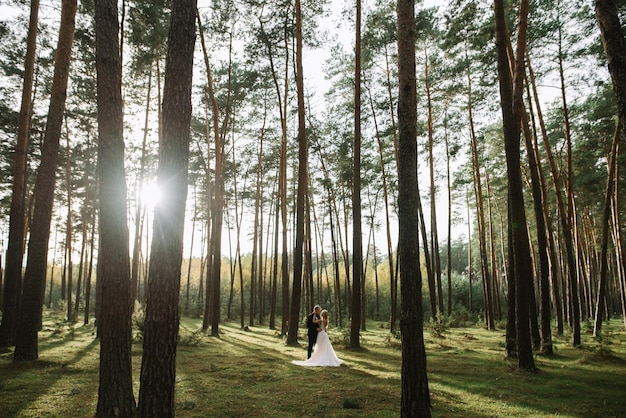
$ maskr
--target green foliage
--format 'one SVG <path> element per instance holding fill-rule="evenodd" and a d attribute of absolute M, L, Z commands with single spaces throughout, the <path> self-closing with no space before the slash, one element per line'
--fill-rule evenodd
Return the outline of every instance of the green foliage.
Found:
<path fill-rule="evenodd" d="M 181 346 L 186 346 L 193 347 L 198 346 L 201 342 L 205 333 L 201 328 L 189 333 L 184 333 L 186 334 L 179 333 L 177 345 Z"/>
<path fill-rule="evenodd" d="M 481 318 L 479 312 L 471 312 L 466 306 L 460 305 L 462 306 L 456 305 L 452 313 L 448 318 L 449 327 L 453 328 L 468 327 L 474 326 L 480 322 Z"/>
<path fill-rule="evenodd" d="M 143 341 L 144 331 L 145 327 L 145 311 L 142 305 L 137 301 L 135 301 L 134 308 L 132 315 L 131 321 L 132 325 L 132 338 L 134 342 L 138 342 Z"/>
<path fill-rule="evenodd" d="M 401 334 L 399 330 L 395 330 L 390 332 L 389 332 L 386 337 L 386 342 L 388 346 L 400 350 L 402 341 Z"/>
<path fill-rule="evenodd" d="M 442 312 L 438 311 L 435 319 L 431 318 L 430 323 L 430 327 L 432 336 L 436 338 L 442 339 L 446 338 L 444 334 L 450 328 L 449 318 L 441 313 Z"/>
<path fill-rule="evenodd" d="M 615 336 L 613 328 L 608 326 L 603 326 L 600 335 L 596 337 L 597 347 L 596 349 L 599 356 L 603 358 L 614 358 L 615 352 L 612 347 L 615 342 Z"/>

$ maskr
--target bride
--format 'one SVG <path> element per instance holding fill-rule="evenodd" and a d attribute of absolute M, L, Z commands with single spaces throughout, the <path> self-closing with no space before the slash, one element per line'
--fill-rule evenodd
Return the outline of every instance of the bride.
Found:
<path fill-rule="evenodd" d="M 293 360 L 292 362 L 297 365 L 304 366 L 332 366 L 336 367 L 341 365 L 344 361 L 338 358 L 333 348 L 326 330 L 328 325 L 328 311 L 324 309 L 321 313 L 322 320 L 319 324 L 320 328 L 318 332 L 317 339 L 313 353 L 309 359 L 305 361 L 301 361 Z"/>

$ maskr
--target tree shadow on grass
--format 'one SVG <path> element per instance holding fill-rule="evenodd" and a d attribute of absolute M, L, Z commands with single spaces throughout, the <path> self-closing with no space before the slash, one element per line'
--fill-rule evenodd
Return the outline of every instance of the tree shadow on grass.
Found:
<path fill-rule="evenodd" d="M 93 351 L 99 343 L 96 338 L 89 341 L 78 341 L 83 346 L 75 352 L 72 358 L 67 357 L 68 351 L 64 350 L 59 354 L 50 353 L 57 347 L 67 344 L 68 340 L 75 341 L 71 336 L 65 336 L 64 338 L 53 341 L 48 341 L 44 338 L 40 339 L 40 356 L 38 360 L 19 362 L 13 362 L 13 356 L 12 351 L 0 357 L 0 375 L 2 379 L 0 383 L 0 389 L 4 394 L 0 399 L 0 410 L 4 416 L 15 416 L 26 409 L 42 396 L 52 390 L 58 382 L 66 380 L 74 382 L 78 376 L 85 374 L 85 368 L 91 365 L 78 365 L 89 353 Z"/>

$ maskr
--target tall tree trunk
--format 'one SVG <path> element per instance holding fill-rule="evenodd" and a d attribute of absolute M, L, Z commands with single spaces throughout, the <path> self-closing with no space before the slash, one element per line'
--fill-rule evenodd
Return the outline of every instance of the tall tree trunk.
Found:
<path fill-rule="evenodd" d="M 263 188 L 261 184 L 259 207 L 260 206 L 259 232 L 258 239 L 258 270 L 257 274 L 258 290 L 258 300 L 259 324 L 263 324 L 264 322 L 265 302 L 264 304 L 265 296 L 265 273 L 264 275 L 267 259 L 266 254 L 263 250 L 263 243 L 264 235 L 263 231 L 264 227 L 264 215 L 263 208 L 264 204 L 263 197 Z"/>
<path fill-rule="evenodd" d="M 207 286 L 207 290 L 211 295 L 207 303 L 210 310 L 211 332 L 212 336 L 219 336 L 220 311 L 221 307 L 220 297 L 221 283 L 221 247 L 223 223 L 224 205 L 224 168 L 226 159 L 225 150 L 226 135 L 228 131 L 231 111 L 230 102 L 231 97 L 232 65 L 233 34 L 231 30 L 229 41 L 229 59 L 227 79 L 227 94 L 224 119 L 219 137 L 215 137 L 215 184 L 213 200 L 213 217 L 211 239 L 212 256 L 211 257 L 211 287 Z M 217 109 L 214 106 L 214 113 Z M 215 115 L 213 120 L 216 121 Z"/>
<path fill-rule="evenodd" d="M 0 325 L 0 347 L 14 346 L 16 326 L 18 320 L 19 302 L 22 291 L 22 270 L 24 255 L 23 250 L 25 231 L 26 163 L 31 114 L 31 108 L 38 23 L 39 0 L 31 0 L 30 16 L 23 78 L 22 99 L 18 122 L 17 143 L 15 149 L 12 190 L 10 211 L 9 232 L 5 266 L 1 294 L 2 319 Z"/>
<path fill-rule="evenodd" d="M 469 67 L 467 73 L 468 93 L 468 113 L 470 129 L 470 142 L 472 157 L 474 184 L 474 190 L 476 206 L 476 213 L 479 244 L 480 262 L 481 274 L 484 291 L 485 309 L 485 317 L 487 328 L 491 330 L 495 329 L 491 284 L 487 254 L 485 224 L 482 185 L 480 170 L 480 162 L 477 137 L 474 126 L 473 106 L 472 85 Z"/>
<path fill-rule="evenodd" d="M 569 226 L 570 236 L 570 244 L 567 243 L 568 239 L 566 235 L 566 246 L 572 249 L 567 249 L 568 255 L 571 259 L 568 263 L 569 275 L 570 307 L 572 314 L 571 320 L 572 330 L 572 342 L 573 346 L 580 346 L 581 342 L 580 312 L 578 263 L 575 260 L 574 250 L 578 255 L 576 219 L 573 185 L 572 150 L 571 132 L 570 128 L 569 113 L 566 97 L 564 70 L 562 48 L 562 29 L 560 24 L 558 30 L 558 53 L 559 75 L 561 86 L 561 97 L 563 108 L 564 134 L 566 141 L 567 173 L 565 182 L 566 204 L 567 213 L 563 212 L 562 216 L 567 216 L 567 222 Z"/>
<path fill-rule="evenodd" d="M 42 148 L 41 161 L 35 184 L 35 203 L 28 250 L 28 255 L 15 345 L 14 361 L 35 360 L 38 356 L 38 329 L 42 306 L 41 301 L 41 289 L 44 285 L 46 277 L 48 245 L 54 197 L 57 160 L 65 105 L 67 84 L 75 26 L 76 0 L 63 0 L 57 48 L 55 58 L 54 72 L 47 123 Z"/>
<path fill-rule="evenodd" d="M 473 259 L 472 252 L 471 215 L 469 193 L 466 187 L 466 201 L 467 215 L 468 237 L 468 252 L 467 256 L 468 260 L 468 294 L 468 307 L 470 312 L 474 311 L 473 310 Z"/>
<path fill-rule="evenodd" d="M 95 244 L 96 222 L 95 214 L 91 219 L 92 227 L 90 235 L 89 254 L 89 261 L 85 279 L 85 297 L 84 320 L 84 325 L 87 325 L 89 322 L 90 306 L 91 298 L 91 283 L 93 268 L 93 260 Z"/>
<path fill-rule="evenodd" d="M 289 313 L 289 275 L 287 241 L 287 181 L 286 177 L 287 155 L 287 139 L 288 135 L 286 118 L 288 101 L 287 98 L 289 90 L 289 61 L 291 57 L 289 53 L 289 39 L 286 35 L 284 38 L 284 48 L 285 52 L 284 97 L 279 84 L 279 80 L 274 62 L 274 53 L 272 49 L 273 44 L 265 32 L 264 27 L 264 21 L 260 17 L 259 21 L 261 30 L 267 49 L 271 72 L 272 79 L 275 87 L 277 100 L 277 106 L 281 123 L 281 148 L 278 175 L 278 206 L 276 214 L 278 218 L 280 212 L 280 217 L 282 224 L 280 228 L 282 247 L 280 258 L 281 270 L 282 319 L 281 324 L 281 335 L 285 335 L 287 332 Z M 278 258 L 278 247 L 275 245 L 275 257 Z M 275 262 L 275 275 L 277 269 L 278 259 Z M 277 218 L 276 228 L 279 228 Z"/>
<path fill-rule="evenodd" d="M 333 261 L 333 269 L 335 277 L 336 301 L 338 315 L 335 318 L 343 328 L 343 306 L 340 277 L 339 262 L 338 253 L 341 252 L 344 262 L 347 263 L 346 256 L 344 250 L 340 226 L 340 220 L 337 205 L 337 199 L 334 191 L 331 185 L 331 175 L 327 169 L 325 162 L 325 158 L 321 150 L 320 144 L 316 142 L 314 147 L 318 152 L 318 156 L 324 177 L 325 187 L 327 192 L 329 220 L 330 225 Z M 339 250 L 337 247 L 337 236 L 339 239 Z M 314 136 L 312 140 L 317 140 Z"/>
<path fill-rule="evenodd" d="M 262 232 L 259 238 L 259 246 L 263 242 L 263 249 L 260 254 L 259 273 L 260 280 L 259 285 L 260 301 L 259 312 L 260 310 L 259 324 L 264 324 L 268 308 L 267 307 L 268 299 L 271 295 L 272 289 L 272 282 L 271 278 L 272 272 L 272 267 L 267 265 L 271 264 L 270 255 L 270 246 L 272 239 L 272 227 L 273 207 L 271 204 L 268 208 L 267 219 L 267 225 L 265 225 L 266 218 L 263 208 L 265 204 L 263 196 L 261 199 L 261 220 L 260 225 Z M 264 196 L 265 188 L 262 186 L 261 195 Z M 275 195 L 275 189 L 273 188 L 269 195 Z"/>
<path fill-rule="evenodd" d="M 67 267 L 67 322 L 73 322 L 72 307 L 73 273 L 73 260 L 72 256 L 73 250 L 73 232 L 72 209 L 72 197 L 71 174 L 70 141 L 69 136 L 69 132 L 66 124 L 66 148 L 65 152 L 66 160 L 66 168 L 65 172 L 67 205 L 66 230 Z"/>
<path fill-rule="evenodd" d="M 419 255 L 419 246 L 416 207 L 418 203 L 417 174 L 417 136 L 415 48 L 415 4 L 413 0 L 397 0 L 397 15 L 398 68 L 399 82 L 398 111 L 399 124 L 398 182 L 398 213 L 399 229 L 398 250 L 400 267 L 401 303 L 402 361 L 401 369 L 402 389 L 400 412 L 402 417 L 431 417 L 431 407 L 426 365 L 426 357 L 423 332 L 422 283 Z"/>
<path fill-rule="evenodd" d="M 567 273 L 567 283 L 571 284 L 577 282 L 577 268 L 574 255 L 574 249 L 572 228 L 567 215 L 565 204 L 563 200 L 561 178 L 553 156 L 550 142 L 545 131 L 545 127 L 542 127 L 542 136 L 547 157 L 554 186 L 554 193 L 556 197 L 558 215 L 562 231 L 565 248 L 565 259 L 561 261 L 566 265 L 561 270 Z M 580 342 L 576 337 L 575 332 L 573 342 L 576 347 Z M 558 250 L 553 253 L 559 254 Z M 578 329 L 580 326 L 577 320 Z M 564 286 L 559 286 L 559 288 L 564 288 Z M 570 294 L 572 289 L 570 285 Z M 581 336 L 578 332 L 578 338 Z M 570 303 L 570 307 L 574 305 Z M 559 333 L 561 335 L 562 329 Z"/>
<path fill-rule="evenodd" d="M 237 176 L 234 176 L 233 181 L 233 188 L 235 212 L 236 245 L 235 256 L 235 262 L 231 270 L 231 290 L 229 300 L 229 315 L 230 313 L 230 302 L 233 298 L 234 289 L 235 271 L 237 267 L 239 273 L 240 295 L 240 327 L 243 329 L 245 325 L 245 292 L 243 274 L 241 251 L 241 230 L 243 215 L 243 211 L 239 212 L 238 185 Z M 236 163 L 236 158 L 235 147 L 232 147 L 232 162 L 233 172 L 235 171 Z M 244 190 L 246 187 L 246 181 L 244 181 Z M 243 203 L 243 196 L 242 198 L 242 205 Z"/>
<path fill-rule="evenodd" d="M 389 52 L 387 47 L 385 47 L 385 71 L 387 82 L 387 93 L 389 100 L 388 104 L 391 122 L 391 126 L 393 137 L 394 154 L 397 167 L 399 155 L 398 157 L 398 136 L 395 118 L 393 95 L 391 77 L 391 71 L 389 63 Z M 391 295 L 390 318 L 390 331 L 396 330 L 397 307 L 398 297 L 398 276 L 397 272 L 399 263 L 396 256 L 395 267 L 393 261 L 390 261 L 390 291 Z M 389 247 L 388 252 L 394 252 L 389 242 Z"/>
<path fill-rule="evenodd" d="M 622 122 L 622 130 L 624 135 L 626 135 L 626 100 L 626 41 L 624 37 L 622 26 L 620 22 L 615 0 L 594 0 L 596 17 L 601 34 L 604 48 L 608 63 L 608 67 L 611 77 L 616 97 L 619 117 Z"/>
<path fill-rule="evenodd" d="M 127 190 L 124 165 L 123 102 L 121 88 L 121 59 L 118 38 L 119 29 L 117 3 L 112 0 L 96 0 L 96 65 L 98 80 L 97 91 L 98 113 L 98 136 L 99 202 L 100 212 L 98 266 L 101 294 L 100 314 L 98 321 L 101 349 L 98 399 L 96 417 L 108 417 L 116 415 L 130 416 L 135 414 L 136 408 L 133 390 L 131 352 L 132 341 L 131 330 L 131 316 L 132 312 L 130 283 L 129 233 L 127 222 Z"/>
<path fill-rule="evenodd" d="M 53 285 L 56 263 L 56 254 L 58 246 L 58 228 L 55 228 L 55 233 L 53 249 L 53 253 L 51 261 L 52 265 L 50 271 L 50 282 L 48 298 L 48 308 L 50 309 L 52 306 L 52 299 Z"/>
<path fill-rule="evenodd" d="M 494 233 L 494 223 L 492 205 L 492 196 L 489 175 L 488 171 L 485 174 L 485 183 L 487 191 L 487 213 L 489 225 L 489 251 L 491 266 L 489 279 L 492 285 L 491 288 L 492 293 L 491 295 L 491 299 L 493 303 L 494 319 L 501 319 L 501 313 L 499 297 L 499 289 L 497 275 L 497 268 L 496 253 Z"/>
<path fill-rule="evenodd" d="M 131 303 L 133 304 L 138 298 L 138 292 L 140 265 L 141 252 L 143 233 L 142 235 L 144 220 L 144 203 L 141 198 L 146 169 L 147 149 L 147 141 L 149 125 L 150 106 L 152 85 L 152 66 L 150 66 L 146 98 L 142 144 L 142 148 L 140 160 L 140 166 L 136 188 L 135 205 L 135 229 L 133 243 L 133 254 L 131 262 Z"/>
<path fill-rule="evenodd" d="M 361 201 L 361 107 L 361 0 L 356 0 L 356 26 L 355 55 L 355 78 L 354 101 L 354 127 L 352 197 L 353 233 L 353 276 L 351 317 L 350 348 L 355 349 L 360 348 L 361 303 L 361 282 L 363 269 L 362 260 L 362 229 L 361 220 L 362 216 Z"/>
<path fill-rule="evenodd" d="M 529 319 L 529 291 L 531 287 L 528 283 L 532 278 L 531 262 L 523 193 L 520 163 L 520 143 L 521 121 L 523 114 L 523 85 L 525 70 L 524 53 L 526 49 L 526 35 L 528 8 L 528 0 L 524 0 L 520 3 L 515 66 L 512 70 L 510 66 L 507 49 L 508 39 L 503 0 L 494 0 L 494 7 L 496 34 L 496 45 L 505 148 L 509 194 L 509 210 L 510 252 L 513 264 L 509 270 L 513 272 L 515 289 L 515 302 L 513 307 L 509 303 L 508 310 L 515 309 L 515 322 L 518 364 L 519 369 L 535 372 L 536 370 L 532 353 Z"/>
<path fill-rule="evenodd" d="M 525 144 L 531 178 L 531 184 L 536 227 L 539 261 L 539 286 L 541 325 L 541 350 L 543 354 L 552 355 L 553 351 L 551 332 L 551 321 L 552 317 L 550 309 L 550 269 L 548 233 L 546 225 L 545 210 L 548 204 L 542 189 L 543 179 L 540 163 L 533 144 L 537 142 L 536 137 L 536 131 L 534 139 L 529 126 L 525 114 L 522 121 L 523 125 Z M 526 86 L 526 94 L 530 99 L 530 91 L 527 81 Z M 530 115 L 534 121 L 534 118 L 531 107 Z M 526 50 L 526 58 L 528 54 Z"/>
<path fill-rule="evenodd" d="M 432 266 L 430 253 L 428 247 L 428 234 L 426 229 L 426 225 L 419 187 L 418 185 L 417 205 L 417 209 L 420 229 L 423 245 L 424 258 L 426 266 L 428 287 L 429 289 L 430 304 L 431 310 L 431 317 L 434 322 L 437 318 L 437 310 L 436 287 L 435 279 Z"/>
<path fill-rule="evenodd" d="M 543 205 L 543 214 L 545 221 L 550 264 L 550 270 L 551 286 L 554 303 L 555 318 L 557 330 L 557 335 L 562 335 L 564 328 L 564 319 L 560 280 L 559 269 L 559 258 L 555 250 L 554 233 L 551 225 L 548 204 Z M 536 86 L 535 79 L 531 64 L 527 54 L 527 65 L 533 101 L 536 110 L 537 118 L 542 137 L 547 145 L 547 132 L 542 114 L 541 107 Z M 537 168 L 540 172 L 542 195 L 548 196 L 547 187 L 543 174 L 541 174 L 541 164 L 537 164 Z M 535 136 L 533 146 L 536 160 L 539 161 L 539 153 L 538 140 Z"/>
<path fill-rule="evenodd" d="M 275 200 L 276 204 L 275 209 L 274 229 L 273 248 L 273 256 L 271 260 L 272 264 L 271 282 L 270 301 L 270 308 L 269 329 L 274 330 L 276 326 L 277 299 L 278 275 L 279 244 L 279 236 L 280 210 L 279 197 L 275 195 Z M 277 178 L 277 182 L 281 180 Z"/>
<path fill-rule="evenodd" d="M 63 245 L 63 257 L 62 266 L 61 289 L 61 300 L 65 302 L 67 294 L 66 289 L 67 267 L 68 250 L 67 245 L 67 240 L 64 240 Z"/>
<path fill-rule="evenodd" d="M 395 331 L 396 317 L 396 309 L 392 308 L 396 305 L 397 291 L 397 282 L 395 278 L 393 247 L 391 237 L 390 217 L 389 206 L 389 196 L 387 180 L 386 167 L 384 158 L 382 137 L 378 125 L 373 101 L 370 90 L 368 88 L 368 95 L 374 123 L 378 148 L 379 160 L 380 165 L 385 209 L 385 225 L 388 263 L 390 283 L 390 289 L 391 305 L 389 322 L 390 332 Z"/>
<path fill-rule="evenodd" d="M 615 0 L 594 0 L 596 17 L 601 34 L 604 48 L 608 63 L 608 67 L 612 81 L 617 103 L 619 119 L 621 121 L 623 137 L 626 137 L 626 43 L 624 36 L 622 27 L 618 14 Z M 624 277 L 622 275 L 619 285 L 621 293 L 624 322 L 626 325 L 626 302 Z M 615 198 L 614 208 L 615 218 L 619 213 L 616 206 L 619 200 Z M 614 227 L 618 232 L 617 236 L 621 237 L 620 228 L 620 224 L 616 223 Z M 623 244 L 620 239 L 619 245 L 621 250 Z M 620 253 L 622 257 L 624 253 Z"/>
<path fill-rule="evenodd" d="M 339 262 L 337 252 L 337 247 L 335 235 L 335 228 L 333 224 L 333 206 L 330 200 L 333 200 L 330 196 L 331 192 L 328 186 L 329 201 L 328 205 L 329 217 L 329 227 L 331 235 L 334 280 L 335 296 L 335 302 L 337 309 L 338 314 L 336 317 L 339 321 L 340 327 L 343 327 L 342 316 L 341 285 L 339 269 Z"/>
<path fill-rule="evenodd" d="M 444 314 L 441 269 L 441 261 L 439 251 L 437 218 L 436 199 L 435 173 L 434 166 L 434 142 L 433 121 L 432 108 L 431 85 L 429 70 L 429 60 L 426 46 L 424 49 L 425 67 L 425 83 L 427 106 L 428 153 L 430 182 L 430 213 L 431 229 L 430 227 L 431 258 L 430 256 L 432 273 L 436 287 L 437 299 L 436 309 L 440 314 Z"/>
<path fill-rule="evenodd" d="M 4 310 L 3 309 L 3 290 L 4 286 L 3 275 L 4 271 L 2 263 L 2 257 L 0 254 L 0 311 Z M 53 266 L 54 268 L 54 263 Z"/>
<path fill-rule="evenodd" d="M 184 309 L 184 315 L 189 315 L 191 274 L 193 258 L 194 241 L 195 235 L 197 212 L 198 212 L 197 197 L 197 192 L 194 186 L 194 208 L 192 217 L 191 232 L 191 239 L 189 251 L 188 265 L 187 267 L 185 296 Z"/>
<path fill-rule="evenodd" d="M 341 223 L 339 219 L 339 212 L 337 212 L 337 218 L 338 234 L 340 238 L 340 245 L 343 257 L 345 274 L 344 276 L 345 280 L 346 298 L 346 306 L 348 313 L 351 313 L 351 296 L 352 294 L 350 278 L 350 264 L 351 266 L 349 248 L 349 224 L 348 207 L 346 185 L 344 182 L 341 186 L 341 198 L 344 228 L 343 233 L 345 236 L 345 248 L 341 236 L 341 229 L 340 227 Z"/>
<path fill-rule="evenodd" d="M 215 145 L 215 162 L 216 162 L 214 179 L 215 183 L 213 190 L 213 205 L 210 204 L 211 200 L 211 193 L 207 193 L 209 201 L 207 207 L 213 207 L 209 217 L 210 221 L 208 237 L 206 283 L 206 297 L 203 322 L 203 330 L 207 330 L 213 315 L 211 302 L 214 295 L 215 268 L 214 263 L 217 257 L 218 268 L 217 266 L 218 277 L 221 270 L 221 235 L 223 212 L 223 197 L 221 194 L 224 188 L 219 188 L 223 181 L 223 164 L 225 159 L 224 152 L 224 142 L 221 137 L 219 125 L 219 110 L 213 83 L 212 72 L 210 65 L 199 10 L 196 15 L 207 75 L 207 88 L 212 111 L 213 137 Z M 210 187 L 209 171 L 207 168 L 207 188 Z M 227 106 L 225 118 L 228 118 L 229 111 Z M 219 234 L 219 239 L 214 236 L 217 233 Z M 217 325 L 214 330 L 218 334 Z M 226 127 L 226 120 L 224 123 L 224 130 Z M 219 248 L 215 248 L 216 241 Z M 207 141 L 210 136 L 207 132 Z M 219 222 L 219 227 L 215 224 Z"/>
<path fill-rule="evenodd" d="M 259 315 L 260 321 L 262 317 L 261 309 L 262 287 L 262 278 L 261 274 L 256 274 L 262 271 L 261 267 L 262 263 L 261 255 L 262 251 L 262 226 L 260 226 L 261 200 L 262 167 L 263 147 L 263 143 L 265 128 L 266 115 L 265 113 L 259 140 L 259 146 L 257 154 L 257 166 L 255 190 L 254 218 L 253 233 L 253 245 L 251 265 L 251 280 L 250 284 L 251 288 L 249 325 L 254 327 L 255 305 L 255 293 L 258 300 Z M 259 291 L 255 292 L 254 288 L 257 280 L 259 283 Z"/>
<path fill-rule="evenodd" d="M 304 247 L 304 271 L 306 287 L 309 291 L 305 296 L 308 296 L 307 305 L 314 305 L 313 300 L 317 300 L 315 294 L 315 290 L 313 280 L 313 262 L 312 257 L 313 249 L 312 238 L 313 234 L 312 229 L 312 221 L 311 217 L 314 205 L 308 184 L 311 184 L 310 177 L 307 169 L 307 193 L 305 197 L 305 214 Z M 303 313 L 306 316 L 306 306 Z"/>
<path fill-rule="evenodd" d="M 281 293 L 282 297 L 281 316 L 281 336 L 288 334 L 288 322 L 290 315 L 289 268 L 288 243 L 288 232 L 287 185 L 287 121 L 286 121 L 288 85 L 288 72 L 286 63 L 285 76 L 285 94 L 284 107 L 281 116 L 281 150 L 279 166 L 279 190 L 280 202 L 281 224 L 281 241 L 282 245 L 281 256 Z"/>
<path fill-rule="evenodd" d="M 293 272 L 293 281 L 291 303 L 288 327 L 287 345 L 297 345 L 297 341 L 303 268 L 303 251 L 305 223 L 305 203 L 308 187 L 308 151 L 305 121 L 304 83 L 302 62 L 303 58 L 302 20 L 301 0 L 295 0 L 296 33 L 296 78 L 298 113 L 298 180 L 296 204 L 296 238 L 294 251 Z"/>
<path fill-rule="evenodd" d="M 618 182 L 615 182 L 615 189 L 612 195 L 613 199 L 612 206 L 612 217 L 613 233 L 612 233 L 614 245 L 616 249 L 617 269 L 618 273 L 615 277 L 619 295 L 619 303 L 621 307 L 624 323 L 626 327 L 626 266 L 624 262 L 624 254 L 625 252 L 621 229 L 620 214 L 618 201 L 620 201 L 619 196 L 620 190 Z M 617 165 L 615 174 L 616 178 L 619 178 L 619 165 Z M 620 147 L 618 146 L 617 151 L 618 153 L 616 157 L 619 159 L 620 151 Z"/>
<path fill-rule="evenodd" d="M 83 205 L 81 225 L 81 245 L 79 269 L 76 290 L 75 308 L 73 314 L 73 321 L 76 322 L 78 318 L 79 312 L 83 279 L 85 272 L 86 256 L 88 237 L 88 231 L 89 221 L 88 217 L 89 205 L 89 199 L 90 191 L 88 173 L 86 168 L 83 180 L 85 191 L 85 197 Z"/>
<path fill-rule="evenodd" d="M 191 95 L 195 33 L 196 0 L 181 0 L 172 3 L 163 103 L 163 147 L 159 163 L 158 185 L 164 198 L 155 209 L 153 239 L 152 243 L 145 323 L 143 354 L 140 378 L 139 405 L 139 417 L 173 417 L 175 409 L 174 395 L 176 350 L 179 324 L 178 306 L 183 245 L 185 205 L 187 194 L 187 179 L 191 110 Z"/>
<path fill-rule="evenodd" d="M 452 198 L 450 159 L 450 154 L 448 136 L 447 123 L 445 129 L 445 136 L 444 134 L 446 153 L 446 168 L 447 190 L 448 213 L 447 234 L 447 253 L 446 258 L 447 266 L 447 305 L 448 309 L 447 312 L 450 317 L 452 313 L 452 279 L 451 277 L 452 271 Z"/>
<path fill-rule="evenodd" d="M 245 323 L 245 302 L 244 281 L 241 254 L 240 248 L 238 243 L 236 253 L 236 257 L 238 265 L 239 278 L 240 292 L 240 325 L 243 330 Z"/>
<path fill-rule="evenodd" d="M 601 250 L 600 259 L 600 268 L 596 302 L 594 327 L 593 334 L 596 338 L 601 337 L 602 322 L 604 318 L 605 308 L 605 300 L 607 288 L 607 276 L 608 262 L 607 258 L 608 246 L 609 224 L 611 215 L 611 205 L 613 190 L 615 189 L 614 182 L 617 151 L 621 134 L 621 120 L 618 119 L 610 153 L 608 161 L 608 173 L 602 222 L 601 227 L 602 233 L 600 246 Z"/>

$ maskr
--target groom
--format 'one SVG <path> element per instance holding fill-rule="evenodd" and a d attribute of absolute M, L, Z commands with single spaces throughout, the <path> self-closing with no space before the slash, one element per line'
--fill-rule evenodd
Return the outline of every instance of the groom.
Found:
<path fill-rule="evenodd" d="M 318 331 L 318 324 L 320 320 L 320 313 L 321 309 L 319 305 L 315 305 L 313 311 L 307 317 L 307 324 L 308 332 L 307 330 L 308 340 L 307 359 L 311 357 L 313 347 L 316 343 Z"/>

